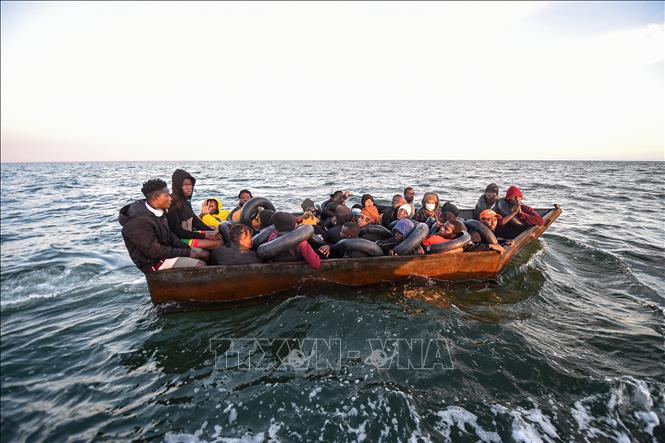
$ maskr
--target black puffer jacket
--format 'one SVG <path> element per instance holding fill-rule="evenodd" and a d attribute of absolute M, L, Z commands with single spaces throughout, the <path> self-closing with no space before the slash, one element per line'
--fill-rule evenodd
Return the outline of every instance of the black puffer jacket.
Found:
<path fill-rule="evenodd" d="M 202 222 L 194 212 L 191 206 L 191 200 L 185 197 L 182 191 L 182 186 L 185 179 L 191 179 L 193 187 L 197 180 L 189 173 L 181 169 L 177 169 L 173 174 L 172 179 L 172 203 L 167 216 L 169 226 L 172 232 L 180 239 L 202 239 L 206 238 L 204 234 L 192 232 L 196 230 L 203 231 L 213 230 L 208 226 Z M 192 229 L 186 229 L 184 225 L 189 225 Z"/>
<path fill-rule="evenodd" d="M 145 273 L 149 272 L 152 265 L 161 260 L 177 257 L 187 257 L 190 253 L 190 249 L 183 245 L 170 229 L 164 214 L 160 218 L 147 209 L 145 200 L 141 199 L 120 209 L 119 222 L 122 226 L 122 233 L 125 244 L 131 259 L 140 270 Z"/>

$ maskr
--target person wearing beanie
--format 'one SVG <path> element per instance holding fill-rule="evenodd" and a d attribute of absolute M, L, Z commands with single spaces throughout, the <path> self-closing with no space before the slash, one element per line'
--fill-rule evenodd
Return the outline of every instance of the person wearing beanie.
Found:
<path fill-rule="evenodd" d="M 392 199 L 391 206 L 385 209 L 382 214 L 381 220 L 381 224 L 385 227 L 389 227 L 392 222 L 397 219 L 398 209 L 403 205 L 407 203 L 403 196 L 399 194 L 395 194 Z"/>
<path fill-rule="evenodd" d="M 251 191 L 244 189 L 239 192 L 238 197 L 238 204 L 229 214 L 226 220 L 233 222 L 238 222 L 240 219 L 241 210 L 245 203 L 246 203 L 253 197 Z"/>
<path fill-rule="evenodd" d="M 320 266 L 320 258 L 312 248 L 307 241 L 302 241 L 295 247 L 290 250 L 286 251 L 273 259 L 272 261 L 295 261 L 304 260 L 311 269 L 318 269 Z M 272 223 L 276 228 L 269 237 L 267 241 L 272 241 L 278 237 L 287 234 L 296 228 L 296 218 L 292 214 L 284 212 L 276 212 L 272 218 Z"/>
<path fill-rule="evenodd" d="M 210 227 L 203 222 L 193 211 L 191 204 L 191 199 L 196 181 L 192 175 L 181 169 L 176 169 L 172 176 L 172 204 L 167 213 L 167 219 L 171 230 L 186 246 L 210 250 L 217 248 L 223 244 L 221 236 L 217 230 Z"/>
<path fill-rule="evenodd" d="M 395 217 L 399 220 L 406 219 L 410 219 L 413 214 L 412 213 L 412 208 L 410 204 L 406 203 L 400 206 L 397 210 L 397 217 Z"/>
<path fill-rule="evenodd" d="M 142 189 L 145 199 L 141 199 L 123 207 L 120 211 L 118 220 L 122 228 L 122 236 L 130 257 L 139 270 L 145 273 L 149 273 L 165 269 L 180 267 L 195 267 L 206 266 L 203 260 L 209 259 L 208 251 L 188 248 L 170 229 L 166 217 L 166 212 L 171 205 L 172 201 L 167 185 L 162 179 L 151 179 L 144 183 Z"/>
<path fill-rule="evenodd" d="M 428 192 L 424 194 L 421 204 L 421 206 L 415 214 L 413 220 L 425 223 L 428 219 L 433 218 L 438 226 L 443 223 L 442 218 L 442 213 L 439 207 L 439 198 L 437 194 L 432 192 Z"/>
<path fill-rule="evenodd" d="M 446 222 L 447 221 L 454 223 L 459 216 L 459 209 L 453 204 L 449 200 L 442 205 L 442 221 Z"/>
<path fill-rule="evenodd" d="M 495 205 L 499 198 L 499 186 L 495 183 L 491 183 L 485 188 L 485 192 L 478 199 L 478 201 L 474 209 L 474 213 L 473 218 L 478 220 L 479 218 L 480 212 L 486 209 L 492 209 Z"/>
<path fill-rule="evenodd" d="M 511 211 L 509 214 L 502 217 L 498 224 L 501 228 L 506 237 L 513 238 L 518 235 L 530 226 L 542 226 L 544 222 L 543 218 L 532 208 L 526 205 L 522 204 L 523 193 L 519 187 L 513 185 L 508 188 L 504 199 Z M 515 216 L 525 223 L 522 227 L 508 224 Z"/>

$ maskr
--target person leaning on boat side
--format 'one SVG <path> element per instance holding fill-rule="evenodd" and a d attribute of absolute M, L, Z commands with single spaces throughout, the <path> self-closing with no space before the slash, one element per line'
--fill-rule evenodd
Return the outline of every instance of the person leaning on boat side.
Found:
<path fill-rule="evenodd" d="M 159 179 L 151 179 L 144 183 L 142 189 L 145 199 L 138 200 L 131 204 L 127 205 L 120 210 L 119 221 L 122 227 L 122 234 L 125 245 L 133 262 L 142 272 L 147 273 L 169 268 L 192 267 L 206 266 L 202 260 L 207 260 L 209 256 L 208 252 L 203 250 L 194 250 L 184 245 L 176 235 L 171 232 L 165 213 L 171 205 L 171 197 L 166 183 Z"/>
<path fill-rule="evenodd" d="M 198 217 L 193 211 L 191 204 L 191 199 L 196 180 L 192 175 L 182 169 L 178 169 L 173 173 L 172 180 L 172 204 L 170 209 L 167 213 L 167 218 L 171 231 L 187 246 L 209 250 L 216 248 L 224 244 L 218 231 L 208 226 L 202 221 Z"/>
<path fill-rule="evenodd" d="M 263 262 L 252 249 L 252 234 L 249 227 L 243 224 L 234 224 L 230 229 L 230 244 L 227 246 L 222 246 L 216 249 L 211 252 L 211 263 L 219 265 L 243 265 Z"/>
<path fill-rule="evenodd" d="M 500 225 L 501 215 L 490 209 L 484 209 L 479 215 L 480 222 L 489 228 L 495 235 L 499 243 L 510 245 L 514 242 L 511 240 L 506 240 L 502 235 L 505 231 L 504 227 Z M 482 238 L 479 233 L 475 231 L 470 231 L 472 242 L 476 245 L 468 250 L 470 251 L 489 250 L 495 250 L 501 253 L 505 252 L 505 249 L 500 245 L 487 244 L 482 242 Z"/>
<path fill-rule="evenodd" d="M 416 210 L 414 202 L 415 195 L 415 191 L 413 187 L 408 187 L 404 189 L 403 194 L 405 200 L 411 207 L 411 212 L 410 212 L 412 215 L 416 213 Z"/>
<path fill-rule="evenodd" d="M 322 236 L 325 242 L 331 244 L 337 243 L 341 238 L 341 231 L 344 224 L 348 222 L 352 221 L 353 215 L 351 209 L 347 207 L 342 205 L 338 205 L 335 210 L 334 221 L 334 226 L 328 229 L 323 232 Z"/>
<path fill-rule="evenodd" d="M 438 231 L 434 234 L 427 236 L 422 243 L 423 246 L 430 246 L 435 244 L 444 243 L 450 241 L 458 236 L 464 229 L 464 224 L 458 220 L 454 222 L 447 221 L 441 225 Z"/>
<path fill-rule="evenodd" d="M 544 225 L 544 220 L 534 209 L 521 203 L 523 196 L 522 191 L 516 186 L 510 186 L 506 192 L 505 200 L 511 210 L 510 214 L 501 218 L 499 223 L 505 230 L 511 232 L 504 232 L 507 237 L 514 237 L 530 226 L 540 226 Z M 509 221 L 515 217 L 517 217 L 526 224 L 522 227 L 513 227 L 513 225 L 508 225 Z"/>
<path fill-rule="evenodd" d="M 479 220 L 480 214 L 483 210 L 488 209 L 492 209 L 498 200 L 499 188 L 496 183 L 490 183 L 485 189 L 484 194 L 480 196 L 476 205 L 474 209 L 473 218 Z"/>
<path fill-rule="evenodd" d="M 253 197 L 251 191 L 244 189 L 239 192 L 238 197 L 238 204 L 229 214 L 226 220 L 233 222 L 238 222 L 240 219 L 240 211 L 243 206 Z"/>
<path fill-rule="evenodd" d="M 398 209 L 403 205 L 407 203 L 403 196 L 399 194 L 393 196 L 391 203 L 391 206 L 385 209 L 382 215 L 381 219 L 381 223 L 384 227 L 388 227 L 395 220 L 397 220 Z"/>
<path fill-rule="evenodd" d="M 352 258 L 363 257 L 367 257 L 367 254 L 359 251 L 347 251 L 343 244 L 336 243 L 338 244 L 330 244 L 322 246 L 317 251 L 326 257 L 333 258 L 339 258 L 348 257 Z M 357 223 L 353 222 L 347 222 L 342 227 L 340 236 L 340 240 L 351 238 L 358 238 L 360 229 Z"/>
<path fill-rule="evenodd" d="M 394 248 L 404 240 L 415 227 L 414 222 L 407 218 L 405 218 L 398 221 L 392 229 L 393 237 L 389 239 L 376 242 L 376 244 L 380 246 L 384 252 L 384 254 L 391 255 L 395 255 Z M 420 245 L 408 255 L 420 255 L 424 254 L 424 249 Z"/>
<path fill-rule="evenodd" d="M 271 261 L 296 261 L 303 260 L 313 269 L 318 269 L 320 266 L 320 258 L 307 241 L 302 241 L 295 247 L 281 254 Z M 275 227 L 275 231 L 269 236 L 268 241 L 272 241 L 279 236 L 287 234 L 296 228 L 296 218 L 292 214 L 284 212 L 276 212 L 273 217 L 272 222 Z"/>
<path fill-rule="evenodd" d="M 413 218 L 414 221 L 425 222 L 430 218 L 434 219 L 434 222 L 439 226 L 443 223 L 441 210 L 439 208 L 439 198 L 437 194 L 432 192 L 426 192 L 423 197 L 422 202 L 422 206 L 416 212 Z"/>

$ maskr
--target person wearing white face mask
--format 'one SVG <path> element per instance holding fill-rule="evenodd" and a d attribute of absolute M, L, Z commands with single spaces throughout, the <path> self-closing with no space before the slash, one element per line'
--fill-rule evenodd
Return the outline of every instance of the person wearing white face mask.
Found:
<path fill-rule="evenodd" d="M 424 194 L 422 201 L 422 206 L 418 210 L 413 218 L 413 220 L 421 222 L 425 222 L 430 218 L 434 219 L 434 221 L 439 227 L 442 223 L 442 218 L 441 211 L 439 207 L 439 198 L 437 194 L 432 192 L 428 192 Z"/>

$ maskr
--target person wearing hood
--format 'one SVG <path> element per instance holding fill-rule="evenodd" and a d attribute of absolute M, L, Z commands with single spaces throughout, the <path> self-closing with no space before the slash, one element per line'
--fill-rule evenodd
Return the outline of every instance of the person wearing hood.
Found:
<path fill-rule="evenodd" d="M 422 201 L 422 205 L 414 215 L 413 220 L 420 222 L 425 222 L 430 218 L 434 219 L 435 223 L 439 225 L 442 223 L 442 214 L 439 208 L 439 198 L 437 194 L 432 192 L 428 192 L 424 194 Z"/>
<path fill-rule="evenodd" d="M 187 172 L 181 169 L 177 169 L 173 174 L 172 179 L 172 204 L 170 209 L 167 213 L 167 219 L 171 230 L 187 246 L 209 250 L 217 248 L 223 244 L 221 237 L 218 231 L 206 225 L 193 211 L 191 204 L 191 199 L 196 179 Z"/>
<path fill-rule="evenodd" d="M 376 244 L 380 246 L 384 252 L 384 254 L 391 255 L 395 255 L 394 248 L 398 245 L 415 229 L 415 225 L 413 221 L 407 218 L 405 218 L 398 221 L 392 229 L 393 237 L 386 240 L 376 242 Z M 420 245 L 408 255 L 421 255 L 425 253 L 423 249 Z"/>
<path fill-rule="evenodd" d="M 392 222 L 398 218 L 398 210 L 401 206 L 406 204 L 406 201 L 402 195 L 397 194 L 392 197 L 391 206 L 385 209 L 381 217 L 381 224 L 385 227 L 389 227 Z"/>
<path fill-rule="evenodd" d="M 180 240 L 170 229 L 166 217 L 166 211 L 171 205 L 171 197 L 166 183 L 159 179 L 151 179 L 144 183 L 142 189 L 145 199 L 141 199 L 123 207 L 119 214 L 119 222 L 122 227 L 122 236 L 130 257 L 139 270 L 146 273 L 172 268 L 205 266 L 205 262 L 209 257 L 208 251 L 192 249 L 184 245 Z"/>
<path fill-rule="evenodd" d="M 381 220 L 381 216 L 379 212 L 379 209 L 376 205 L 373 197 L 369 194 L 364 194 L 361 199 L 361 214 L 363 214 L 370 219 L 370 224 L 378 224 Z"/>
<path fill-rule="evenodd" d="M 263 262 L 252 249 L 252 232 L 250 228 L 243 224 L 234 224 L 230 229 L 230 245 L 219 247 L 211 252 L 212 260 L 212 264 L 223 265 L 243 265 Z"/>
<path fill-rule="evenodd" d="M 320 258 L 307 241 L 302 241 L 295 247 L 290 250 L 284 252 L 271 261 L 295 261 L 304 260 L 311 269 L 318 269 L 320 266 Z M 296 218 L 292 214 L 284 212 L 276 212 L 272 218 L 272 223 L 275 227 L 275 229 L 268 238 L 268 241 L 272 241 L 278 237 L 287 234 L 296 228 Z"/>
<path fill-rule="evenodd" d="M 241 210 L 245 203 L 246 203 L 253 198 L 252 193 L 248 190 L 244 189 L 239 192 L 238 197 L 238 204 L 229 214 L 226 220 L 233 222 L 239 222 L 240 218 Z"/>
<path fill-rule="evenodd" d="M 341 231 L 344 224 L 352 221 L 353 217 L 352 209 L 342 205 L 338 205 L 335 210 L 334 221 L 334 225 L 330 228 L 323 232 L 322 236 L 325 242 L 331 244 L 337 243 L 341 238 Z"/>
<path fill-rule="evenodd" d="M 489 209 L 493 209 L 495 205 L 498 200 L 499 188 L 496 183 L 491 183 L 485 188 L 485 192 L 478 199 L 478 201 L 474 209 L 473 218 L 479 220 L 480 213 L 484 210 Z"/>
<path fill-rule="evenodd" d="M 202 209 L 199 218 L 208 226 L 212 228 L 217 229 L 220 223 L 226 220 L 231 210 L 222 209 L 223 205 L 220 199 L 212 197 L 205 200 L 202 205 Z"/>
<path fill-rule="evenodd" d="M 506 234 L 507 237 L 512 238 L 531 226 L 542 226 L 544 222 L 543 218 L 532 208 L 522 203 L 523 194 L 519 187 L 515 186 L 510 186 L 506 192 L 505 200 L 512 212 L 500 219 L 499 224 L 502 228 L 502 233 Z M 524 226 L 521 227 L 508 224 L 515 216 L 524 222 Z"/>

